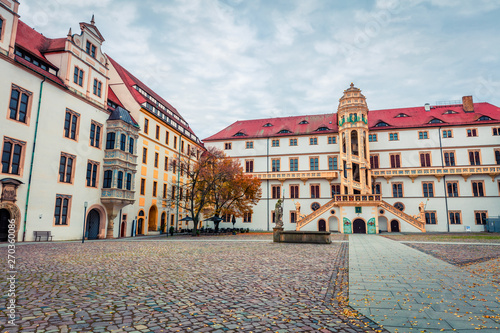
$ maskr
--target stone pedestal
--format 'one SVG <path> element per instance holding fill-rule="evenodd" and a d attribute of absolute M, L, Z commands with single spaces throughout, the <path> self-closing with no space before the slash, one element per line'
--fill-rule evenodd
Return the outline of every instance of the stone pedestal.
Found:
<path fill-rule="evenodd" d="M 280 242 L 280 236 L 283 231 L 283 228 L 281 227 L 277 227 L 273 228 L 273 242 Z"/>

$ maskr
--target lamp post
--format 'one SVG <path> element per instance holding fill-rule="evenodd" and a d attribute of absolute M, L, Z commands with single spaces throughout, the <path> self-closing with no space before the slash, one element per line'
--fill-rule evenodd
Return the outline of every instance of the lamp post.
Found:
<path fill-rule="evenodd" d="M 84 241 L 85 235 L 86 217 L 86 213 L 88 205 L 88 203 L 86 200 L 84 203 L 84 213 L 83 226 L 82 243 L 83 245 Z"/>

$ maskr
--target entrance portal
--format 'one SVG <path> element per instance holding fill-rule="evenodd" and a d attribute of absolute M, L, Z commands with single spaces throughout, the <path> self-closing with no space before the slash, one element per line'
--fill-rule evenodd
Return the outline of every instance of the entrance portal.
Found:
<path fill-rule="evenodd" d="M 391 232 L 400 232 L 399 222 L 396 220 L 391 220 Z"/>
<path fill-rule="evenodd" d="M 157 231 L 157 209 L 155 205 L 152 205 L 149 211 L 149 218 L 148 227 L 148 231 Z"/>
<path fill-rule="evenodd" d="M 0 242 L 3 242 L 8 240 L 8 227 L 9 223 L 10 215 L 9 211 L 6 209 L 0 209 Z"/>
<path fill-rule="evenodd" d="M 320 219 L 318 222 L 318 231 L 326 231 L 326 221 L 324 219 Z"/>
<path fill-rule="evenodd" d="M 353 224 L 353 233 L 366 233 L 366 226 L 365 222 L 361 219 L 356 219 L 355 221 L 354 219 L 352 226 Z"/>
<path fill-rule="evenodd" d="M 94 239 L 98 239 L 99 230 L 100 224 L 100 216 L 99 212 L 95 209 L 93 209 L 88 213 L 87 218 L 87 239 L 91 240 Z"/>

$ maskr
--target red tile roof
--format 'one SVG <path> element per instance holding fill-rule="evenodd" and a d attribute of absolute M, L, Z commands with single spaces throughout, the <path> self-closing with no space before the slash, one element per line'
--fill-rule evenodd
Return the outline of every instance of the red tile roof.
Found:
<path fill-rule="evenodd" d="M 59 68 L 53 64 L 45 58 L 44 53 L 56 51 L 60 50 L 64 50 L 65 38 L 50 39 L 44 36 L 40 33 L 36 31 L 20 20 L 19 19 L 16 40 L 16 45 L 27 51 L 33 55 L 48 63 L 55 68 Z"/>
<path fill-rule="evenodd" d="M 371 130 L 390 129 L 418 128 L 475 124 L 481 116 L 488 116 L 493 120 L 483 121 L 479 123 L 500 123 L 500 108 L 489 103 L 474 103 L 474 112 L 464 113 L 462 105 L 436 106 L 432 107 L 427 113 L 423 107 L 418 107 L 378 110 L 372 110 L 368 112 L 368 125 Z M 299 116 L 238 121 L 217 133 L 203 140 L 210 141 L 234 139 L 259 138 L 300 135 L 311 135 L 323 133 L 338 133 L 337 114 L 324 114 L 322 115 Z M 380 127 L 374 126 L 382 120 L 390 126 Z M 428 123 L 435 118 L 440 119 L 444 123 Z M 282 129 L 290 130 L 292 133 L 278 134 Z M 329 131 L 316 131 L 321 127 L 328 127 Z M 298 124 L 305 119 L 309 124 L 304 125 Z M 401 113 L 405 114 L 409 117 L 395 117 Z M 444 114 L 450 110 L 457 113 L 451 114 Z M 243 136 L 235 135 L 242 132 Z M 269 123 L 273 126 L 263 126 Z"/>
<path fill-rule="evenodd" d="M 38 73 L 45 76 L 54 82 L 63 86 L 65 86 L 64 82 L 58 77 L 50 72 L 46 71 L 30 62 L 16 55 L 15 58 L 16 62 L 18 62 Z"/>
<path fill-rule="evenodd" d="M 108 100 L 109 100 L 114 103 L 118 105 L 119 106 L 123 107 L 123 106 L 119 99 L 114 92 L 110 86 L 108 86 Z"/>

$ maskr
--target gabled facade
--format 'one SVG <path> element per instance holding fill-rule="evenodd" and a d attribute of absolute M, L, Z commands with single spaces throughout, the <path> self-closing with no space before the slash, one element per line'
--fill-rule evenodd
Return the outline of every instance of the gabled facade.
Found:
<path fill-rule="evenodd" d="M 462 102 L 431 106 L 369 111 L 365 99 L 360 90 L 352 85 L 340 97 L 337 114 L 314 115 L 239 121 L 204 140 L 205 144 L 223 149 L 229 156 L 240 159 L 245 170 L 262 179 L 263 198 L 255 207 L 253 216 L 237 219 L 236 227 L 246 227 L 257 230 L 272 230 L 275 204 L 279 198 L 284 198 L 284 230 L 326 230 L 348 233 L 355 232 L 376 233 L 386 231 L 483 231 L 486 217 L 500 215 L 498 203 L 500 187 L 500 109 L 488 103 L 473 103 L 472 96 L 465 96 Z"/>

